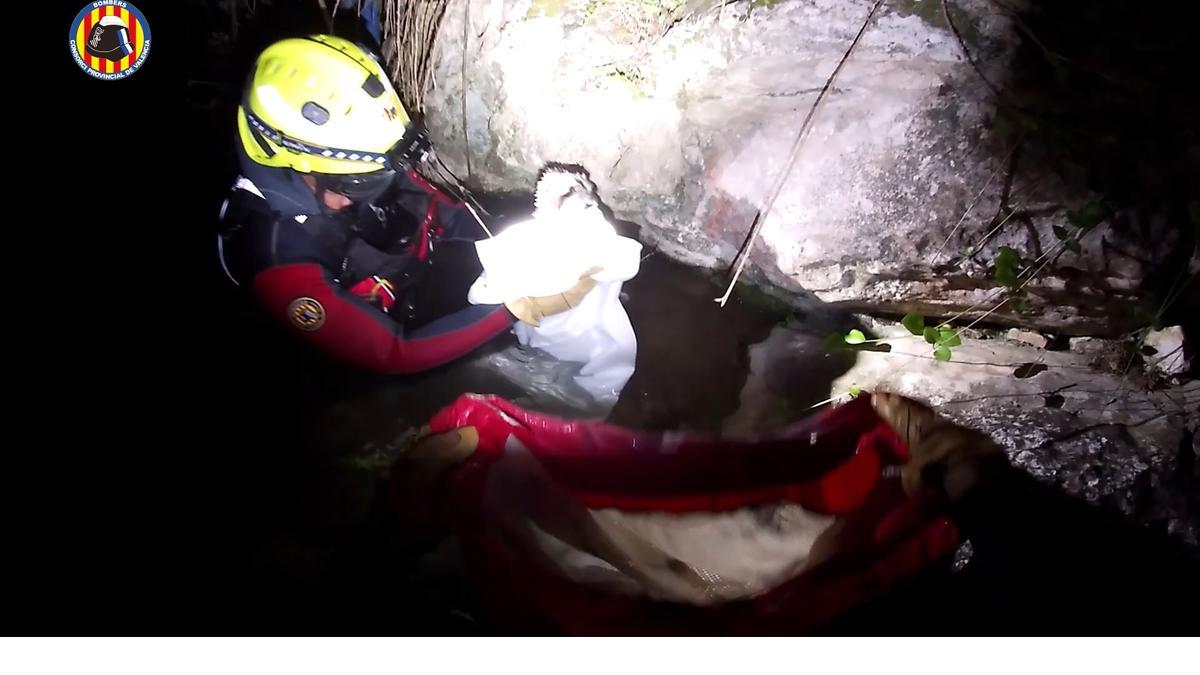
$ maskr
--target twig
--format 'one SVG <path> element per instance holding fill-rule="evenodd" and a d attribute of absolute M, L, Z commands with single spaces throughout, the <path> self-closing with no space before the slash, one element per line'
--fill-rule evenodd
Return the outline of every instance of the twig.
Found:
<path fill-rule="evenodd" d="M 1012 188 L 1013 182 L 1017 173 L 1017 167 L 1021 156 L 1022 143 L 1018 142 L 1010 156 L 1003 186 L 1001 190 L 1000 200 L 994 218 L 998 218 L 1008 206 L 1012 193 Z"/>
<path fill-rule="evenodd" d="M 1007 290 L 1003 287 L 998 287 L 989 292 L 986 297 L 951 317 L 940 323 L 939 327 L 945 326 L 952 322 L 957 320 L 967 314 L 995 298 L 999 294 Z M 1044 253 L 1031 263 L 1030 269 L 1049 256 L 1065 248 L 1065 242 L 1061 242 L 1059 246 Z M 1028 269 L 1020 274 L 1018 278 L 1028 273 Z M 994 308 L 988 312 L 996 311 Z M 1037 269 L 1040 273 L 1041 266 Z M 1024 288 L 1024 284 L 1019 288 Z M 1081 234 L 1078 238 L 1082 238 Z M 1042 267 L 1046 266 L 1043 263 Z"/>
<path fill-rule="evenodd" d="M 472 205 L 468 202 L 464 201 L 463 203 L 489 238 L 493 238 L 494 235 L 480 217 Z"/>
<path fill-rule="evenodd" d="M 1106 428 L 1118 428 L 1129 429 L 1143 425 L 1169 415 L 1170 413 L 1161 413 L 1139 421 L 1130 423 L 1122 423 L 1108 422 L 1095 424 L 1058 435 L 1035 446 L 1016 450 L 1016 452 L 1039 450 L 1049 445 L 1067 440 Z"/>
<path fill-rule="evenodd" d="M 1121 389 L 1108 389 L 1092 390 L 1074 389 L 1078 384 L 1070 383 L 1052 390 L 1026 393 L 984 395 L 947 401 L 941 405 L 963 404 L 988 400 L 1011 398 L 1041 397 L 1058 394 L 1069 389 L 1073 389 L 1072 395 L 1093 394 L 1110 394 Z M 1177 409 L 1169 414 L 1182 414 L 1187 412 L 1187 406 L 1192 403 L 1192 399 L 1187 398 L 1189 391 L 1183 391 L 1183 403 L 1175 399 L 1171 391 L 1149 392 L 1150 393 L 1160 393 L 1171 402 L 1175 404 Z M 1145 404 L 1158 406 L 1152 397 L 1144 401 Z M 1010 366 L 1014 364 L 991 364 L 998 365 Z M 1088 411 L 1095 410 L 1090 408 L 1080 408 Z M 953 361 L 958 364 L 965 363 L 960 361 Z M 1063 368 L 1064 366 L 1059 365 L 1054 368 Z M 1163 412 L 1160 408 L 1155 407 L 1158 411 Z"/>
<path fill-rule="evenodd" d="M 1119 400 L 1127 399 L 1131 383 L 1128 376 L 1130 370 L 1135 360 L 1140 353 L 1142 348 L 1149 333 L 1149 327 L 1137 330 L 1138 338 L 1137 343 L 1133 348 L 1121 374 L 1123 385 L 1121 393 L 1106 404 L 1105 408 Z M 1178 297 L 1173 297 L 1176 285 L 1183 279 L 1183 275 L 1188 270 L 1186 262 L 1160 307 L 1155 316 L 1155 322 L 1160 319 L 1165 311 Z M 1187 288 L 1186 284 L 1179 288 L 1180 293 Z"/>
<path fill-rule="evenodd" d="M 1006 298 L 970 323 L 966 327 L 955 332 L 956 337 L 963 330 L 968 330 L 985 319 L 1009 301 L 1012 295 L 1018 293 L 1027 285 L 1034 280 L 1038 273 L 1053 261 L 1052 259 L 1047 259 L 1026 279 L 1015 289 L 1010 292 L 1010 296 Z M 1066 241 L 1062 241 L 1056 249 L 1061 250 L 1066 248 Z M 1042 257 L 1047 257 L 1045 253 Z"/>
<path fill-rule="evenodd" d="M 941 5 L 946 22 L 955 36 L 961 48 L 966 59 L 979 76 L 984 83 L 995 93 L 998 98 L 1005 98 L 1000 89 L 983 73 L 980 67 L 974 59 L 966 45 L 965 41 L 951 17 L 948 7 L 948 0 L 942 0 Z"/>
<path fill-rule="evenodd" d="M 465 154 L 467 178 L 469 181 L 472 175 L 470 143 L 467 118 L 466 99 L 466 73 L 467 49 L 469 37 L 470 9 L 470 0 L 466 0 L 464 6 L 462 55 L 460 73 L 462 126 L 465 150 Z"/>
<path fill-rule="evenodd" d="M 930 262 L 931 267 L 935 263 L 949 241 L 962 225 L 965 220 L 971 211 L 981 198 L 1002 167 L 998 165 L 993 171 L 983 186 L 968 206 L 964 213 L 934 255 Z M 1018 140 L 1008 154 L 1005 159 L 1006 164 L 1008 160 L 1016 150 L 1021 141 Z"/>
<path fill-rule="evenodd" d="M 835 68 L 827 79 L 823 87 L 810 108 L 790 151 L 788 159 L 773 185 L 758 222 L 753 228 L 746 244 L 735 259 L 734 273 L 723 296 L 714 300 L 724 307 L 736 284 L 755 241 L 767 219 L 769 213 L 785 182 L 797 158 L 800 147 L 807 134 L 816 111 L 842 68 L 847 61 L 884 0 L 877 0 L 864 21 L 860 29 Z"/>
<path fill-rule="evenodd" d="M 985 312 L 966 326 L 955 331 L 954 337 L 961 337 L 962 332 L 970 329 L 1004 306 L 1015 294 L 1020 292 L 1025 286 L 1032 282 L 1043 269 L 1057 259 L 1054 254 L 1065 250 L 1069 240 L 1063 240 L 1055 248 L 1048 252 L 1042 254 L 1033 264 L 1045 259 L 1038 268 L 1029 273 L 1033 265 L 1019 276 L 1029 275 L 1018 287 L 1010 291 L 1009 296 L 1005 298 L 999 303 Z M 1001 286 L 983 300 L 940 324 L 939 328 L 946 325 L 995 297 L 997 292 L 1002 293 L 1007 289 Z M 1078 241 L 1087 232 L 1080 232 L 1074 237 L 1074 241 Z"/>
<path fill-rule="evenodd" d="M 956 399 L 944 402 L 940 405 L 949 405 L 976 402 L 983 400 L 999 399 L 1006 398 L 1041 397 L 1056 395 L 1068 389 L 1076 387 L 1077 383 L 1070 383 L 1052 390 L 1028 393 L 1008 394 L 1001 394 L 985 395 L 968 398 Z M 990 364 L 993 365 L 1002 365 L 1007 367 L 1013 364 Z M 1087 393 L 1082 390 L 1078 390 L 1073 393 Z"/>
<path fill-rule="evenodd" d="M 1014 209 L 1011 209 L 1006 217 L 1001 220 L 994 228 L 984 235 L 984 236 L 979 242 L 968 249 L 968 255 L 972 256 L 980 250 L 996 232 L 1014 216 L 1018 212 Z"/>
<path fill-rule="evenodd" d="M 423 112 L 423 94 L 428 89 L 433 76 L 433 70 L 430 66 L 431 54 L 436 42 L 441 19 L 445 12 L 447 4 L 446 0 L 383 0 L 383 19 L 384 49 L 389 61 L 390 73 L 406 110 L 411 114 Z"/>
<path fill-rule="evenodd" d="M 439 175 L 441 182 L 447 186 L 454 186 L 454 190 L 458 195 L 460 200 L 464 202 L 470 202 L 474 208 L 490 216 L 492 214 L 477 201 L 459 178 L 441 159 L 435 151 L 430 150 L 428 165 Z"/>
<path fill-rule="evenodd" d="M 625 144 L 623 140 L 619 136 L 618 141 L 622 144 L 623 148 L 620 152 L 618 158 L 613 164 L 607 175 L 611 178 L 617 167 L 629 150 L 630 146 Z"/>
<path fill-rule="evenodd" d="M 318 3 L 322 10 L 322 15 L 328 32 L 332 32 L 332 23 L 327 4 L 325 0 L 317 0 Z"/>
<path fill-rule="evenodd" d="M 1039 257 L 1033 264 L 1036 264 L 1044 259 L 1040 266 L 1030 274 L 1031 266 L 1019 276 L 1030 275 L 1018 287 L 1010 291 L 1009 295 L 966 326 L 955 330 L 953 337 L 961 339 L 962 332 L 969 330 L 1005 305 L 1013 296 L 1034 280 L 1039 273 L 1048 265 L 1055 261 L 1058 257 L 1051 257 L 1054 253 L 1065 250 L 1068 241 L 1064 240 L 1055 248 Z M 938 328 L 946 326 L 951 322 L 961 317 L 973 309 L 982 305 L 1006 290 L 1003 286 L 992 291 L 985 299 L 960 312 L 953 317 L 939 324 Z M 1075 236 L 1076 241 L 1087 233 L 1080 233 Z M 920 357 L 913 353 L 912 357 Z"/>
<path fill-rule="evenodd" d="M 1186 276 L 1189 266 L 1188 261 L 1185 261 L 1158 310 L 1155 317 L 1156 321 L 1162 318 L 1167 309 L 1180 297 L 1190 282 L 1180 285 Z M 1196 253 L 1196 250 L 1200 243 L 1193 246 L 1193 257 Z M 1192 273 L 1193 280 L 1197 273 Z"/>
<path fill-rule="evenodd" d="M 998 287 L 991 290 L 983 299 L 964 309 L 938 324 L 938 328 L 944 327 L 957 320 L 976 309 L 981 307 L 995 298 L 1006 290 L 1004 287 Z M 1040 258 L 1034 261 L 1034 265 L 1042 259 Z"/>

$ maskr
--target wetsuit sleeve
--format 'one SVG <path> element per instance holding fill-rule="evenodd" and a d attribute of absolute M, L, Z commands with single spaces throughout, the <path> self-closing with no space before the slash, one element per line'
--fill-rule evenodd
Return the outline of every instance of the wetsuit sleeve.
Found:
<path fill-rule="evenodd" d="M 407 334 L 402 325 L 345 290 L 331 279 L 322 267 L 315 263 L 298 263 L 273 266 L 259 273 L 254 280 L 255 293 L 271 315 L 288 324 L 291 329 L 334 358 L 374 372 L 403 373 L 427 370 L 458 359 L 511 327 L 515 320 L 503 306 L 471 306 Z"/>

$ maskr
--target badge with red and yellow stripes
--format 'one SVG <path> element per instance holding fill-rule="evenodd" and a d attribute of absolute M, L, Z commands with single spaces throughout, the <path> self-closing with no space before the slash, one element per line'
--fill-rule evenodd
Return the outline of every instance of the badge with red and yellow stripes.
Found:
<path fill-rule="evenodd" d="M 77 65 L 88 74 L 99 79 L 108 80 L 121 79 L 130 75 L 143 65 L 148 55 L 151 45 L 150 27 L 143 14 L 130 3 L 123 0 L 96 0 L 83 8 L 76 17 L 71 27 L 69 45 Z"/>

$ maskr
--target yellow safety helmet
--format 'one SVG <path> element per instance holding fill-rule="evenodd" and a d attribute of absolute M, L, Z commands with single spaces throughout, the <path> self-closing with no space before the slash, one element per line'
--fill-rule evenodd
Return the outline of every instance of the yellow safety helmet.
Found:
<path fill-rule="evenodd" d="M 326 34 L 287 39 L 269 45 L 259 56 L 249 79 L 237 120 L 242 146 L 251 160 L 262 165 L 292 169 L 301 172 L 360 178 L 360 174 L 392 169 L 393 155 L 408 129 L 410 119 L 378 60 L 369 52 L 353 42 Z"/>

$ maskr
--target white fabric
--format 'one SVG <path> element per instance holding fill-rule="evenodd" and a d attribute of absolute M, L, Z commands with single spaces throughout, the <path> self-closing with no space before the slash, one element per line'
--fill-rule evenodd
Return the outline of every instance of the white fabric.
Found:
<path fill-rule="evenodd" d="M 511 225 L 493 238 L 475 243 L 483 271 L 467 295 L 472 304 L 499 304 L 525 296 L 534 297 L 552 295 L 572 288 L 588 268 L 599 267 L 603 270 L 592 275 L 599 284 L 585 296 L 579 307 L 543 319 L 537 328 L 520 322 L 513 328 L 521 344 L 539 348 L 562 360 L 584 363 L 575 381 L 599 402 L 614 403 L 633 372 L 636 355 L 636 338 L 619 298 L 622 283 L 636 275 L 640 264 L 641 245 L 634 240 L 619 236 L 597 208 L 572 206 L 553 212 L 540 211 L 532 219 Z"/>
<path fill-rule="evenodd" d="M 544 559 L 566 579 L 615 593 L 639 595 L 696 605 L 709 605 L 754 597 L 778 587 L 820 560 L 818 541 L 838 523 L 836 517 L 808 512 L 796 504 L 780 503 L 723 512 L 628 512 L 615 509 L 588 509 L 554 480 L 518 439 L 510 435 L 505 444 L 504 455 L 491 465 L 486 484 L 484 511 L 489 531 L 506 533 L 536 559 Z"/>
<path fill-rule="evenodd" d="M 249 179 L 243 176 L 239 176 L 235 182 L 234 188 L 249 192 L 265 200 L 265 198 L 260 189 Z M 299 214 L 293 217 L 295 221 L 302 224 L 306 222 L 307 214 Z M 221 212 L 221 217 L 224 217 L 224 205 Z"/>
<path fill-rule="evenodd" d="M 265 198 L 259 188 L 249 179 L 243 176 L 239 176 L 235 182 L 234 187 L 251 193 L 261 198 L 265 199 Z"/>

